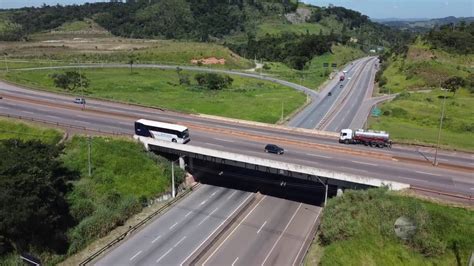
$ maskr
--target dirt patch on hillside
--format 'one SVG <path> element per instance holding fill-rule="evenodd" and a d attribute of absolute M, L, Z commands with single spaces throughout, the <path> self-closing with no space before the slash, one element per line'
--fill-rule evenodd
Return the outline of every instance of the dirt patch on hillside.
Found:
<path fill-rule="evenodd" d="M 408 50 L 407 58 L 409 58 L 413 60 L 414 61 L 423 61 L 427 60 L 434 59 L 436 58 L 434 54 L 430 51 L 425 49 L 414 47 L 410 47 L 409 52 Z"/>
<path fill-rule="evenodd" d="M 224 65 L 226 62 L 227 61 L 223 58 L 219 59 L 214 57 L 210 57 L 208 58 L 196 59 L 192 59 L 191 62 L 193 64 L 197 64 L 210 65 L 219 64 Z"/>

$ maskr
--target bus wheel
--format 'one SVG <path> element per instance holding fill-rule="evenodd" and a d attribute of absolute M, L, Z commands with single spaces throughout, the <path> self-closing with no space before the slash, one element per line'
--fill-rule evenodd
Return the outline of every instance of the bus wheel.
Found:
<path fill-rule="evenodd" d="M 172 142 L 177 143 L 177 140 L 176 139 L 172 139 Z"/>

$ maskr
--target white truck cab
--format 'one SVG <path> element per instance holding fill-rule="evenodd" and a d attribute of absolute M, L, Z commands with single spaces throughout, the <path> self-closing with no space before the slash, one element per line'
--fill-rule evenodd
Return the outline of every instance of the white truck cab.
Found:
<path fill-rule="evenodd" d="M 352 141 L 353 135 L 353 130 L 351 129 L 342 129 L 340 133 L 339 143 L 347 143 L 351 141 Z"/>

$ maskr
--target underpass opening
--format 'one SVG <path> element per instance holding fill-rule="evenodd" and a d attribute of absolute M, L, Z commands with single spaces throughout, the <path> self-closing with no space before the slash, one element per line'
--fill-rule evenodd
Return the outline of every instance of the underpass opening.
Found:
<path fill-rule="evenodd" d="M 331 184 L 327 178 L 307 175 L 303 177 L 301 174 L 272 168 L 263 169 L 260 167 L 247 164 L 243 165 L 230 165 L 236 162 L 223 161 L 213 157 L 207 157 L 195 158 L 184 155 L 180 155 L 186 162 L 186 171 L 193 175 L 195 180 L 202 183 L 234 189 L 253 192 L 304 203 L 321 206 L 324 204 L 325 192 L 325 184 L 328 184 L 328 198 L 335 196 L 344 188 L 361 189 L 366 188 L 369 186 L 358 184 L 345 184 L 345 186 L 340 184 Z M 162 151 L 155 150 L 153 151 L 167 158 L 172 161 L 176 161 L 181 157 L 176 154 Z"/>

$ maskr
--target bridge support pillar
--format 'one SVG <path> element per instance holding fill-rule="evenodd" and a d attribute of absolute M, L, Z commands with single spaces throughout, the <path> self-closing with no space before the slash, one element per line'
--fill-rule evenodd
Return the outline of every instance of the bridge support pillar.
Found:
<path fill-rule="evenodd" d="M 188 156 L 188 170 L 189 168 L 192 172 L 193 168 L 194 170 L 193 165 L 193 158 Z"/>
<path fill-rule="evenodd" d="M 179 159 L 179 167 L 184 170 L 185 170 L 185 165 L 186 167 L 185 161 L 183 156 L 180 156 Z"/>
<path fill-rule="evenodd" d="M 341 187 L 337 187 L 337 197 L 339 197 L 343 195 L 343 189 Z"/>

